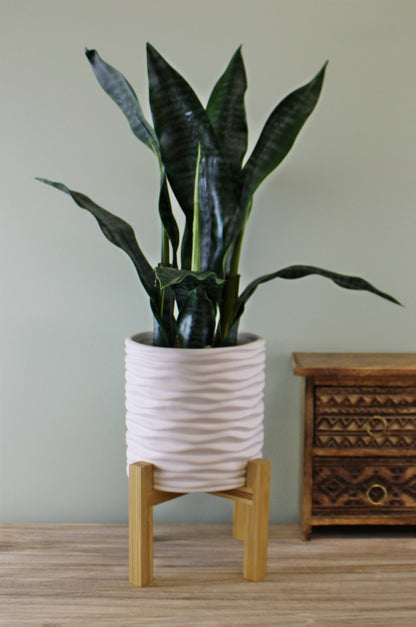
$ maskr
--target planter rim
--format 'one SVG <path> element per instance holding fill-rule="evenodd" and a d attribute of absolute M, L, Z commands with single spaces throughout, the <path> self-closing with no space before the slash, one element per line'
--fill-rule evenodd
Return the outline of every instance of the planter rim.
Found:
<path fill-rule="evenodd" d="M 173 351 L 191 353 L 195 355 L 199 353 L 207 353 L 208 350 L 210 354 L 212 354 L 223 351 L 227 349 L 238 349 L 238 347 L 258 345 L 259 347 L 265 344 L 265 340 L 259 336 L 255 334 L 247 332 L 242 332 L 238 334 L 238 343 L 235 345 L 204 348 L 183 348 L 154 346 L 152 342 L 153 334 L 151 331 L 137 333 L 131 336 L 126 339 L 126 344 L 135 345 L 140 343 L 141 350 L 160 351 L 160 353 L 167 352 L 171 353 Z"/>

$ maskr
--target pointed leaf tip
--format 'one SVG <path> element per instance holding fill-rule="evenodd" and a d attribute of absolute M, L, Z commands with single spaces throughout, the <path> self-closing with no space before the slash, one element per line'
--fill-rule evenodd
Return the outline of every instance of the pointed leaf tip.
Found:
<path fill-rule="evenodd" d="M 241 202 L 242 206 L 246 206 L 260 184 L 284 159 L 292 147 L 300 131 L 317 104 L 321 92 L 328 60 L 311 81 L 287 95 L 274 109 L 267 120 L 251 155 L 243 169 L 244 175 L 244 184 Z"/>
<path fill-rule="evenodd" d="M 146 49 L 148 56 L 150 55 L 154 57 L 159 56 L 161 56 L 160 55 L 154 47 L 153 45 L 148 42 L 146 44 Z"/>
<path fill-rule="evenodd" d="M 329 63 L 329 60 L 326 60 L 321 70 L 322 73 L 325 74 L 327 67 Z"/>

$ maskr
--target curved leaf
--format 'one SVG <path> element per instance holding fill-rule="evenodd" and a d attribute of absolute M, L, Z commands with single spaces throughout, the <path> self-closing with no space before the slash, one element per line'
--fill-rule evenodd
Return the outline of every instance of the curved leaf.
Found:
<path fill-rule="evenodd" d="M 212 283 L 218 285 L 224 285 L 224 280 L 211 271 L 197 272 L 186 270 L 160 266 L 155 269 L 155 274 L 159 282 L 162 289 L 173 286 L 187 279 L 192 278 L 199 282 L 206 283 Z"/>
<path fill-rule="evenodd" d="M 180 342 L 183 348 L 203 348 L 212 344 L 215 329 L 216 309 L 214 305 L 207 296 L 203 286 L 199 286 L 188 293 L 179 313 L 177 324 L 177 334 Z"/>
<path fill-rule="evenodd" d="M 161 161 L 160 149 L 155 131 L 145 118 L 137 97 L 132 87 L 125 77 L 116 69 L 104 61 L 95 50 L 86 49 L 85 53 L 90 63 L 96 77 L 101 86 L 104 90 L 120 108 L 126 117 L 134 134 L 154 152 L 158 158 L 161 171 L 160 178 L 159 212 L 163 226 L 171 242 L 173 253 L 173 264 L 177 266 L 176 255 L 179 243 L 179 231 L 173 215 L 163 165 Z"/>
<path fill-rule="evenodd" d="M 260 284 L 267 282 L 275 278 L 292 279 L 296 279 L 315 274 L 322 276 L 331 280 L 340 286 L 347 289 L 368 291 L 395 304 L 402 305 L 395 298 L 379 290 L 362 278 L 358 277 L 341 274 L 313 266 L 303 265 L 294 265 L 272 273 L 264 275 L 254 280 L 247 286 L 238 299 L 235 314 L 233 320 L 234 330 L 235 332 L 235 324 L 243 314 L 246 302 L 252 295 Z"/>
<path fill-rule="evenodd" d="M 153 345 L 158 346 L 174 347 L 176 340 L 176 330 L 174 312 L 174 297 L 172 291 L 168 288 L 164 292 L 159 294 L 159 303 L 157 307 L 150 299 L 151 308 L 154 315 L 153 340 Z"/>
<path fill-rule="evenodd" d="M 172 249 L 172 257 L 173 255 L 172 263 L 173 267 L 177 267 L 177 252 L 179 244 L 179 230 L 172 210 L 166 177 L 164 170 L 162 168 L 160 179 L 159 206 L 159 213 L 163 227 L 171 243 Z"/>
<path fill-rule="evenodd" d="M 100 57 L 96 50 L 85 49 L 85 53 L 88 59 L 96 77 L 101 86 L 104 90 L 120 108 L 126 117 L 134 134 L 138 138 L 150 148 L 159 156 L 158 141 L 154 130 L 146 120 L 137 97 L 132 87 L 125 77 L 117 70 L 102 59 Z"/>
<path fill-rule="evenodd" d="M 234 318 L 235 311 L 238 298 L 240 279 L 240 275 L 232 272 L 229 272 L 226 276 L 222 293 L 221 302 L 219 323 L 218 324 L 216 341 L 218 345 L 222 345 L 226 338 L 229 341 Z M 230 343 L 235 344 L 235 340 Z"/>
<path fill-rule="evenodd" d="M 174 346 L 175 339 L 171 340 L 171 336 L 166 329 L 160 313 L 159 309 L 154 302 L 150 298 L 150 304 L 151 310 L 153 314 L 153 345 L 157 346 L 161 346 L 168 347 Z M 169 324 L 168 329 L 171 325 L 172 320 L 168 320 Z M 176 336 L 176 331 L 174 331 L 174 339 Z"/>
<path fill-rule="evenodd" d="M 288 95 L 273 111 L 269 117 L 263 129 L 252 153 L 243 170 L 244 180 L 242 195 L 242 205 L 245 206 L 261 182 L 278 166 L 288 153 L 302 127 L 313 110 L 319 98 L 324 78 L 327 62 L 312 81 Z"/>
<path fill-rule="evenodd" d="M 235 175 L 239 174 L 242 161 L 247 149 L 247 138 L 248 134 L 244 98 L 247 85 L 246 75 L 240 46 L 233 56 L 227 68 L 214 87 L 209 99 L 206 109 L 218 139 L 231 172 Z"/>
<path fill-rule="evenodd" d="M 107 239 L 113 244 L 125 251 L 133 262 L 140 279 L 146 291 L 154 303 L 157 305 L 158 290 L 155 273 L 142 252 L 136 240 L 134 232 L 131 226 L 125 221 L 104 209 L 98 205 L 85 195 L 71 190 L 62 183 L 55 182 L 42 178 L 37 178 L 37 180 L 53 187 L 71 196 L 77 205 L 88 211 L 96 218 L 101 230 Z"/>
<path fill-rule="evenodd" d="M 206 112 L 193 90 L 181 75 L 172 68 L 149 43 L 147 49 L 149 84 L 149 98 L 155 129 L 159 142 L 162 158 L 170 184 L 186 217 L 186 227 L 184 235 L 182 254 L 182 266 L 189 269 L 191 265 L 191 253 L 195 175 L 199 142 L 210 164 L 210 183 L 209 193 L 212 197 L 211 202 L 217 212 L 218 223 L 222 223 L 221 232 L 225 231 L 228 223 L 233 220 L 235 212 L 235 200 L 227 166 L 212 125 Z M 216 239 L 217 235 L 213 233 L 216 248 L 221 247 L 221 240 Z"/>
<path fill-rule="evenodd" d="M 229 331 L 223 340 L 219 340 L 218 345 L 223 346 L 233 346 L 237 344 L 238 336 L 238 332 L 240 316 L 234 319 L 234 321 Z"/>
<path fill-rule="evenodd" d="M 180 308 L 181 308 L 189 292 L 201 286 L 203 287 L 209 299 L 214 302 L 219 302 L 220 297 L 224 281 L 213 272 L 196 272 L 159 266 L 155 268 L 155 273 L 161 290 L 171 289 L 174 294 Z"/>

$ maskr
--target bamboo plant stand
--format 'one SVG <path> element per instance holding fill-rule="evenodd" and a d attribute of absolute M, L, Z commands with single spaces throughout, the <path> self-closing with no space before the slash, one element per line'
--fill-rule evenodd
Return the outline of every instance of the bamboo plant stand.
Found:
<path fill-rule="evenodd" d="M 243 578 L 257 582 L 266 576 L 267 566 L 268 526 L 271 464 L 269 460 L 255 459 L 247 463 L 246 485 L 240 488 L 211 493 L 211 494 L 233 500 L 234 505 L 233 537 L 244 542 Z M 153 483 L 153 465 L 146 462 L 136 462 L 129 466 L 129 579 L 132 584 L 142 587 L 151 584 L 153 580 L 153 506 L 184 495 L 181 493 L 166 492 L 155 489 Z"/>

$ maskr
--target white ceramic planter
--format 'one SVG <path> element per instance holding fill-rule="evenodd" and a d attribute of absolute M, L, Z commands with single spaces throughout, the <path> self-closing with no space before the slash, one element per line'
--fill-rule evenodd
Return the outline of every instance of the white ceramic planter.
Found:
<path fill-rule="evenodd" d="M 240 334 L 238 346 L 203 349 L 182 349 L 153 347 L 151 333 L 142 333 L 126 339 L 126 412 L 127 472 L 130 463 L 146 460 L 154 465 L 155 488 L 175 492 L 205 492 L 228 489 L 244 485 L 247 461 L 262 456 L 264 407 L 263 402 L 265 351 L 265 341 L 252 334 Z"/>

